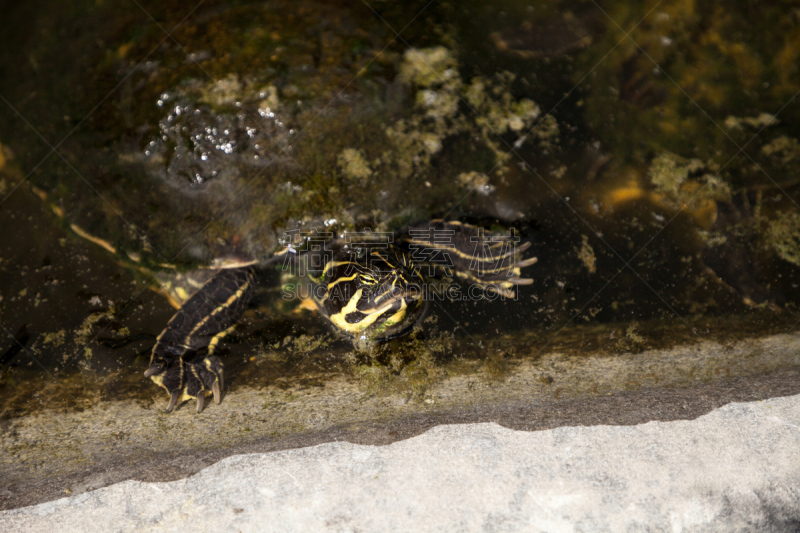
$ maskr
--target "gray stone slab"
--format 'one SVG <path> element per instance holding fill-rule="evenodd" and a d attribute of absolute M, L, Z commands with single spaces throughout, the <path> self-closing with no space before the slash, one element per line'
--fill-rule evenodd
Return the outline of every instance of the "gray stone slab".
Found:
<path fill-rule="evenodd" d="M 487 531 L 800 531 L 800 395 L 747 403 L 730 403 L 692 421 L 651 422 L 630 426 L 561 427 L 537 432 L 514 431 L 492 423 L 438 426 L 417 437 L 384 446 L 369 446 L 337 442 L 299 449 L 229 457 L 186 479 L 162 483 L 126 482 L 39 505 L 0 513 L 0 530 L 11 531 Z"/>

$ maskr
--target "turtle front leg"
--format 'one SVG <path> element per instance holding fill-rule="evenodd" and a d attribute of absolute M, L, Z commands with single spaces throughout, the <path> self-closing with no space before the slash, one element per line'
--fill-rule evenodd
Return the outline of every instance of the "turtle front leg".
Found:
<path fill-rule="evenodd" d="M 224 385 L 224 372 L 222 362 L 215 356 L 209 356 L 200 360 L 187 362 L 180 358 L 169 365 L 158 363 L 151 365 L 145 373 L 145 377 L 149 377 L 157 384 L 165 389 L 170 396 L 170 400 L 166 412 L 171 412 L 178 403 L 191 399 L 197 399 L 197 413 L 203 412 L 205 396 L 213 394 L 214 400 L 217 405 L 221 402 Z"/>
<path fill-rule="evenodd" d="M 254 274 L 250 268 L 222 269 L 189 298 L 170 320 L 166 328 L 159 336 L 152 352 L 150 366 L 144 374 L 167 391 L 170 396 L 167 412 L 171 412 L 177 403 L 193 398 L 197 398 L 197 413 L 203 410 L 206 395 L 213 394 L 216 403 L 220 403 L 223 386 L 223 364 L 213 353 L 220 340 L 231 330 L 242 315 L 255 289 Z M 209 354 L 201 359 L 198 354 Z"/>
<path fill-rule="evenodd" d="M 412 259 L 435 269 L 437 274 L 444 273 L 445 277 L 457 279 L 464 283 L 511 298 L 515 295 L 514 290 L 516 286 L 533 284 L 533 278 L 524 277 L 521 270 L 536 263 L 537 257 L 524 257 L 523 253 L 531 246 L 530 242 L 519 243 L 519 238 L 513 233 L 501 233 L 458 221 L 445 221 L 438 219 L 423 225 L 410 229 L 410 236 L 407 240 L 412 252 Z"/>

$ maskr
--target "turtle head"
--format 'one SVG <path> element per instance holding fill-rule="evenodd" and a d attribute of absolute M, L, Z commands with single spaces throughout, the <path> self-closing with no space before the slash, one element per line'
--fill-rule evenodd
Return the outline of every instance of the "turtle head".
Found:
<path fill-rule="evenodd" d="M 367 349 L 376 342 L 381 342 L 407 334 L 425 314 L 426 306 L 423 278 L 405 253 L 376 250 L 358 257 L 350 256 L 334 258 L 331 268 L 326 269 L 325 281 L 327 290 L 321 306 L 330 321 L 339 331 L 352 338 L 357 349 Z"/>

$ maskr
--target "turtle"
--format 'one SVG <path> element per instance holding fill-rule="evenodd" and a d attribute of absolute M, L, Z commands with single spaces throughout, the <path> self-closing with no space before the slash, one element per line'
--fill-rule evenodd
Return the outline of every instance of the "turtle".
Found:
<path fill-rule="evenodd" d="M 510 297 L 517 286 L 533 284 L 533 278 L 522 277 L 521 269 L 537 263 L 537 257 L 523 258 L 522 253 L 532 245 L 530 241 L 518 244 L 519 238 L 513 232 L 507 235 L 462 221 L 434 219 L 411 227 L 395 242 L 391 235 L 362 232 L 339 239 L 325 240 L 323 232 L 315 230 L 301 234 L 289 232 L 282 251 L 260 265 L 256 261 L 242 262 L 221 268 L 185 301 L 156 340 L 145 376 L 166 390 L 170 398 L 166 411 L 171 412 L 178 403 L 196 398 L 197 413 L 203 412 L 206 396 L 212 395 L 217 405 L 221 402 L 224 385 L 224 364 L 214 353 L 221 339 L 234 328 L 254 294 L 259 270 L 281 261 L 288 267 L 303 262 L 311 285 L 310 296 L 320 313 L 338 334 L 352 340 L 356 349 L 364 350 L 376 343 L 387 342 L 408 334 L 427 315 L 434 288 L 451 287 L 457 279 L 468 283 L 470 297 L 476 295 L 473 287 L 489 294 Z"/>

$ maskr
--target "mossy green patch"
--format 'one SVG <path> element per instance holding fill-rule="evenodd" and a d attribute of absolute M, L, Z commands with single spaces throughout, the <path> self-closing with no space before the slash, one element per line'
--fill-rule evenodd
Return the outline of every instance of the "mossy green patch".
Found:
<path fill-rule="evenodd" d="M 795 212 L 781 212 L 776 219 L 771 221 L 767 233 L 768 243 L 773 250 L 783 259 L 795 265 L 800 266 L 800 215 Z"/>

